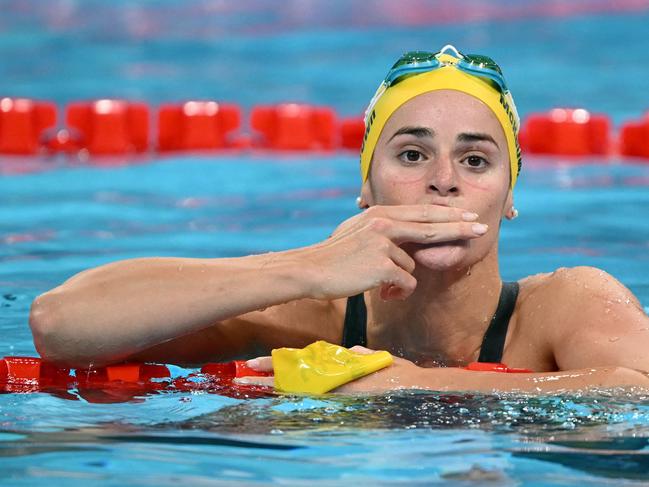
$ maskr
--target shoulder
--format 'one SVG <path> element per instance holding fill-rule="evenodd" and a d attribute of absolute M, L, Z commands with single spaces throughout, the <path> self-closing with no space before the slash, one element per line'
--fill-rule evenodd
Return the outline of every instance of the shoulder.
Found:
<path fill-rule="evenodd" d="M 598 268 L 586 266 L 581 266 L 570 268 L 560 268 L 551 273 L 531 276 L 520 281 L 522 295 L 530 296 L 537 296 L 545 301 L 549 299 L 560 303 L 569 302 L 575 305 L 583 301 L 593 305 L 609 300 L 626 299 L 638 306 L 641 306 L 637 299 L 627 288 L 611 275 Z"/>
<path fill-rule="evenodd" d="M 649 318 L 635 296 L 622 284 L 608 273 L 592 267 L 577 267 L 569 269 L 560 269 L 551 274 L 531 278 L 530 288 L 537 286 L 538 291 L 529 293 L 527 314 L 538 308 L 545 310 L 541 318 L 537 317 L 526 322 L 528 329 L 538 329 L 540 334 L 545 334 L 545 341 L 553 356 L 558 369 L 563 370 L 602 366 L 613 366 L 628 367 L 641 370 L 649 370 L 649 362 L 646 351 L 649 346 Z"/>
<path fill-rule="evenodd" d="M 520 281 L 521 289 L 520 308 L 523 319 L 535 314 L 535 321 L 541 320 L 543 328 L 551 333 L 555 340 L 565 339 L 569 335 L 586 331 L 595 332 L 599 328 L 611 331 L 616 328 L 624 327 L 646 317 L 641 305 L 633 293 L 607 272 L 593 267 L 581 266 L 570 268 L 561 268 L 551 273 L 531 276 Z"/>

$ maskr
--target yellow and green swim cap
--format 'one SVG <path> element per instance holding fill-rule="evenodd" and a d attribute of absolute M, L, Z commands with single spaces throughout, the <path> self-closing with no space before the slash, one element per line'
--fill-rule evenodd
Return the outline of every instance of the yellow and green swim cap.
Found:
<path fill-rule="evenodd" d="M 501 124 L 506 137 L 511 168 L 511 188 L 513 189 L 520 171 L 522 162 L 518 137 L 520 122 L 512 96 L 506 86 L 501 70 L 495 62 L 486 56 L 476 55 L 464 55 L 448 44 L 437 53 L 415 51 L 404 54 L 395 64 L 377 90 L 365 113 L 365 132 L 360 157 L 362 178 L 363 182 L 367 179 L 374 150 L 385 123 L 399 107 L 411 99 L 421 94 L 438 90 L 456 90 L 477 98 L 488 106 Z"/>

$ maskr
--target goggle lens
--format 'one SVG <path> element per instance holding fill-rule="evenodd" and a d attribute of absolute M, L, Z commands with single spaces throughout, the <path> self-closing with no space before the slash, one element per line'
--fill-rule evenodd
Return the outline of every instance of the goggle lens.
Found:
<path fill-rule="evenodd" d="M 415 51 L 409 51 L 402 55 L 392 67 L 385 79 L 386 86 L 391 86 L 411 75 L 435 69 L 445 64 L 439 61 L 438 56 L 443 52 Z M 502 70 L 494 60 L 487 56 L 475 54 L 464 55 L 458 52 L 459 56 L 456 67 L 475 76 L 486 78 L 495 83 L 502 93 L 505 93 L 507 90 Z"/>
<path fill-rule="evenodd" d="M 409 51 L 402 55 L 392 67 L 391 69 L 393 70 L 406 65 L 422 63 L 423 62 L 428 62 L 434 59 L 437 53 L 433 53 L 426 51 Z"/>
<path fill-rule="evenodd" d="M 464 55 L 464 60 L 475 66 L 479 68 L 488 69 L 494 71 L 496 71 L 499 75 L 503 76 L 502 70 L 498 64 L 494 60 L 487 56 L 474 54 Z"/>

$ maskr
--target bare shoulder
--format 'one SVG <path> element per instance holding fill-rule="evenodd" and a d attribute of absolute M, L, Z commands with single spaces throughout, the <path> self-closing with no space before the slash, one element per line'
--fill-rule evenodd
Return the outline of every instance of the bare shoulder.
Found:
<path fill-rule="evenodd" d="M 570 268 L 561 268 L 551 273 L 535 275 L 521 280 L 520 308 L 524 317 L 537 312 L 537 319 L 543 319 L 545 331 L 553 330 L 556 338 L 577 332 L 586 324 L 591 327 L 599 323 L 609 326 L 624 326 L 629 317 L 645 318 L 646 316 L 638 300 L 629 289 L 605 271 L 593 267 L 582 266 Z"/>
<path fill-rule="evenodd" d="M 546 300 L 551 297 L 560 302 L 567 301 L 576 304 L 583 299 L 594 305 L 610 300 L 624 300 L 626 304 L 633 304 L 640 308 L 640 302 L 627 288 L 611 275 L 598 268 L 586 266 L 581 266 L 570 268 L 560 268 L 551 273 L 540 274 L 528 277 L 520 281 L 521 287 L 521 295 Z"/>

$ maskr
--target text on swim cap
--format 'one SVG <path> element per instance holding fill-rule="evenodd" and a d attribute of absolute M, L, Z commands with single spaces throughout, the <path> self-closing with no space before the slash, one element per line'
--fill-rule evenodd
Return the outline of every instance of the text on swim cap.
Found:
<path fill-rule="evenodd" d="M 364 151 L 366 142 L 372 125 L 376 117 L 376 115 L 375 110 L 372 110 L 372 111 L 366 120 L 366 125 L 362 143 L 361 148 L 361 155 Z"/>

